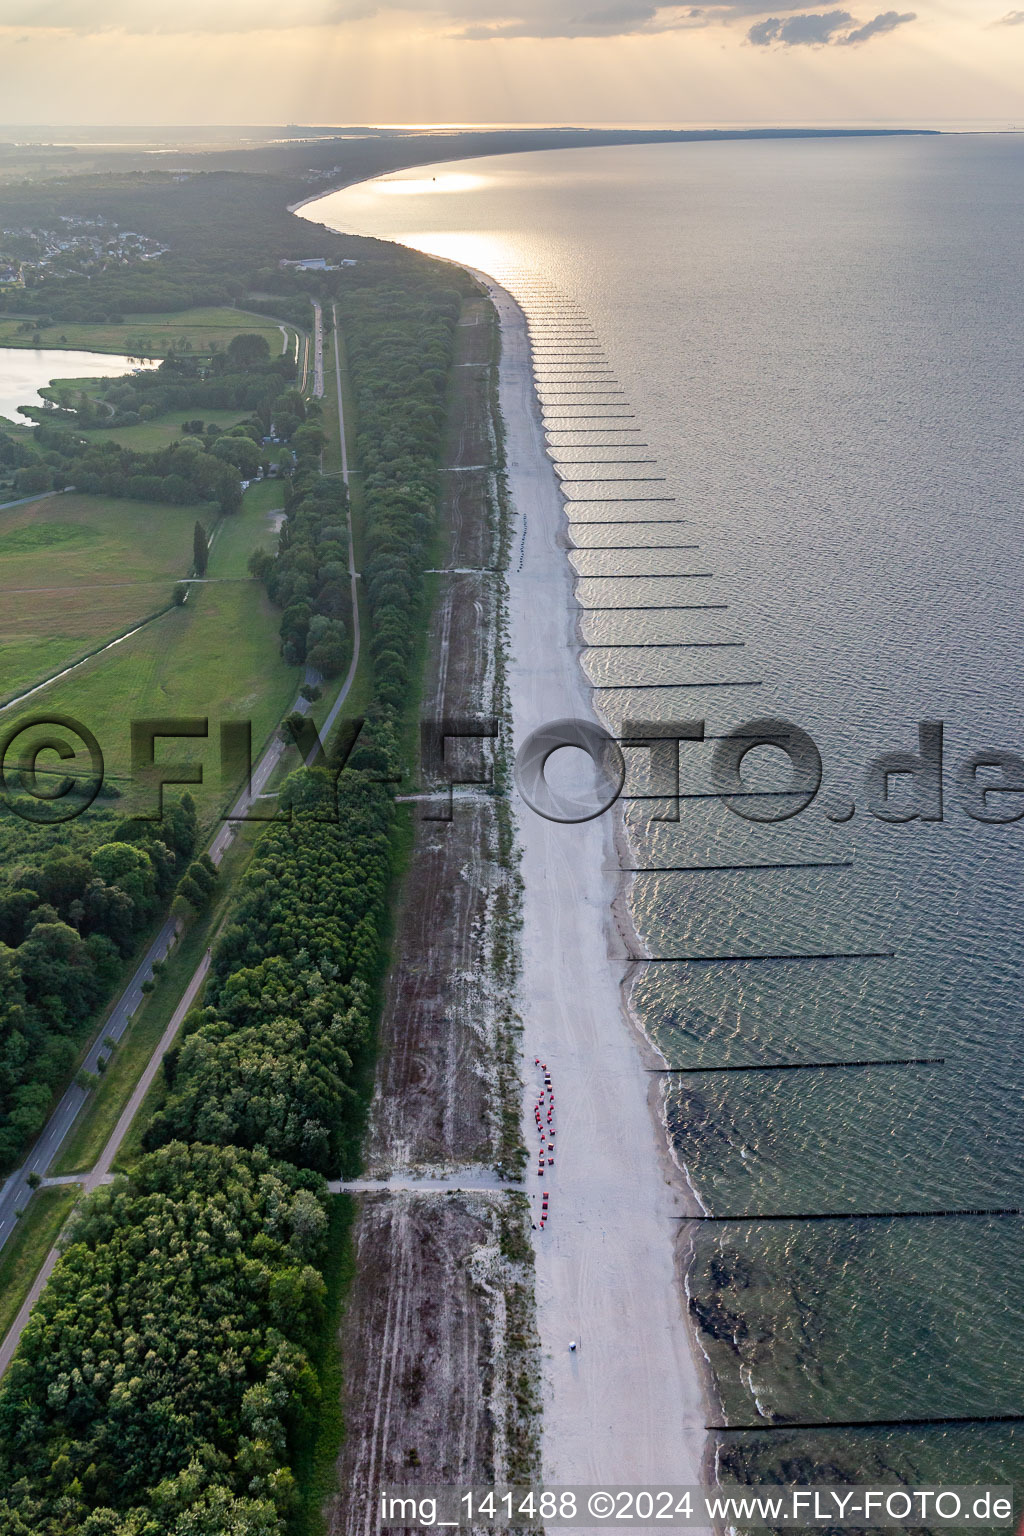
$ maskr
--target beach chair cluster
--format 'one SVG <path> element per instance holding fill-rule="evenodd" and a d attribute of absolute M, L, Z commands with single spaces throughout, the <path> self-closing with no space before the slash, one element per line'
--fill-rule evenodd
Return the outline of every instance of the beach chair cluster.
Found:
<path fill-rule="evenodd" d="M 535 1104 L 535 1119 L 539 1140 L 537 1175 L 543 1181 L 547 1172 L 555 1166 L 554 1095 L 551 1077 L 546 1064 L 536 1057 L 534 1064 L 543 1073 L 543 1087 Z M 548 1191 L 542 1193 L 542 1205 L 539 1225 L 542 1230 L 547 1223 L 549 1200 Z"/>

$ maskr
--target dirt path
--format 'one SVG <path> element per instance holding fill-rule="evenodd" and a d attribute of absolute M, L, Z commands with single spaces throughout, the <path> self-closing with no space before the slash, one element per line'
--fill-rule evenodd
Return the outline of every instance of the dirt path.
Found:
<path fill-rule="evenodd" d="M 397 919 L 380 1032 L 380 1056 L 366 1152 L 367 1176 L 345 1186 L 360 1199 L 354 1237 L 356 1270 L 343 1331 L 346 1441 L 339 1463 L 339 1493 L 331 1513 L 331 1536 L 377 1536 L 380 1483 L 428 1485 L 530 1475 L 536 1404 L 531 1397 L 532 1269 L 525 1195 L 496 1176 L 493 1165 L 508 1150 L 500 1071 L 511 953 L 502 915 L 510 911 L 514 881 L 511 861 L 500 858 L 497 802 L 480 792 L 471 799 L 456 798 L 451 822 L 423 820 L 419 812 L 438 808 L 437 797 L 418 797 L 415 841 Z M 427 718 L 488 714 L 494 709 L 498 526 L 489 389 L 494 330 L 487 306 L 478 301 L 465 307 L 459 343 L 446 462 L 440 508 L 447 541 L 440 567 L 422 715 Z"/>

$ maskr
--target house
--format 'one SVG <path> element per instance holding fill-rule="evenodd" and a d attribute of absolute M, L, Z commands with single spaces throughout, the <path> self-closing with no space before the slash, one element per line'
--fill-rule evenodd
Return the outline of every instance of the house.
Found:
<path fill-rule="evenodd" d="M 281 268 L 292 267 L 304 271 L 324 271 L 333 270 L 328 264 L 326 258 L 319 257 L 294 260 L 283 259 L 278 263 Z"/>

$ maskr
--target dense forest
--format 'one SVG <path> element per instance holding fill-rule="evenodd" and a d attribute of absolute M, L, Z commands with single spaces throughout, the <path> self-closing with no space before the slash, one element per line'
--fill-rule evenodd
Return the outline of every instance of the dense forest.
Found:
<path fill-rule="evenodd" d="M 0 1393 L 0 1526 L 7 1536 L 157 1536 L 277 1536 L 293 1501 L 294 1481 L 288 1467 L 288 1440 L 316 1410 L 317 1384 L 306 1353 L 317 1331 L 324 1289 L 320 1273 L 327 1220 L 321 1181 L 260 1151 L 176 1143 L 140 1161 L 129 1178 L 92 1198 L 78 1217 L 70 1245 L 40 1301 Z"/>
<path fill-rule="evenodd" d="M 250 570 L 265 581 L 271 598 L 283 610 L 280 629 L 283 657 L 292 664 L 308 663 L 327 678 L 340 674 L 347 658 L 347 642 L 344 618 L 348 596 L 347 496 L 342 481 L 318 476 L 311 478 L 301 472 L 293 480 L 286 503 L 286 517 L 276 558 L 259 551 L 250 562 Z"/>
<path fill-rule="evenodd" d="M 195 805 L 187 793 L 177 803 L 169 802 L 162 823 L 131 821 L 103 811 L 53 828 L 33 827 L 7 809 L 0 818 L 0 851 L 3 873 L 0 900 L 0 1167 L 8 1169 L 43 1125 L 101 1006 L 142 934 L 169 901 L 193 856 L 197 833 Z"/>
<path fill-rule="evenodd" d="M 13 483 L 18 494 L 28 496 L 68 488 L 87 494 L 146 501 L 190 505 L 214 503 L 222 514 L 236 512 L 241 504 L 241 486 L 237 469 L 201 446 L 183 442 L 155 452 L 140 452 L 121 447 L 110 439 L 92 442 L 47 424 L 36 429 L 39 457 L 36 463 L 18 470 Z"/>
<path fill-rule="evenodd" d="M 46 1536 L 72 1532 L 98 1536 L 241 1536 L 242 1531 L 281 1536 L 296 1505 L 290 1459 L 317 1412 L 317 1385 L 307 1355 L 319 1318 L 327 1214 L 319 1177 L 355 1160 L 364 1106 L 355 1078 L 371 1043 L 373 987 L 379 970 L 390 872 L 391 800 L 355 752 L 336 784 L 329 770 L 298 770 L 285 785 L 282 808 L 291 818 L 263 833 L 216 954 L 204 1004 L 187 1018 L 181 1044 L 166 1060 L 167 1100 L 145 1129 L 146 1155 L 128 1178 L 88 1201 L 0 1392 L 0 1529 Z"/>
<path fill-rule="evenodd" d="M 424 262 L 424 270 L 396 284 L 392 272 L 367 268 L 349 269 L 324 281 L 324 294 L 336 302 L 356 394 L 357 454 L 362 475 L 365 546 L 362 575 L 371 617 L 369 645 L 372 654 L 378 742 L 391 738 L 390 724 L 408 696 L 410 666 L 420 630 L 423 571 L 434 528 L 437 459 L 446 413 L 446 393 L 461 299 L 453 274 Z M 307 662 L 328 677 L 341 672 L 346 654 L 344 626 L 347 575 L 346 493 L 340 482 L 315 475 L 313 463 L 299 459 L 286 502 L 286 517 L 276 558 L 258 554 L 249 567 L 266 583 L 269 595 L 282 609 L 282 654 L 293 663 Z"/>
<path fill-rule="evenodd" d="M 323 1304 L 327 1207 L 321 1178 L 357 1163 L 392 870 L 393 802 L 388 788 L 423 612 L 423 581 L 435 527 L 436 482 L 454 331 L 460 307 L 457 273 L 425 259 L 383 249 L 385 258 L 305 280 L 305 291 L 339 306 L 356 399 L 373 697 L 367 723 L 342 771 L 300 769 L 287 781 L 280 804 L 290 820 L 273 824 L 261 835 L 216 949 L 206 992 L 165 1062 L 165 1100 L 144 1128 L 145 1154 L 128 1176 L 87 1202 L 0 1392 L 0 1529 L 47 1536 L 287 1536 L 299 1510 L 292 1467 L 318 1413 L 317 1383 L 310 1356 Z M 282 643 L 289 656 L 331 672 L 342 658 L 347 571 L 346 496 L 339 480 L 318 475 L 320 429 L 292 401 L 294 463 L 279 551 L 256 570 L 282 611 Z M 180 879 L 197 886 L 195 862 Z M 132 227 L 150 228 L 137 212 Z"/>
<path fill-rule="evenodd" d="M 337 307 L 355 384 L 358 457 L 363 476 L 366 547 L 363 575 L 371 616 L 370 647 L 373 658 L 376 702 L 386 710 L 399 711 L 408 694 L 411 660 L 422 624 L 421 606 L 423 574 L 433 533 L 437 495 L 436 468 L 446 413 L 446 391 L 461 300 L 450 272 L 439 283 L 435 268 L 427 268 L 422 279 L 378 286 L 343 284 Z"/>
<path fill-rule="evenodd" d="M 230 923 L 217 949 L 203 1007 L 190 1015 L 180 1048 L 166 1060 L 169 1100 L 144 1133 L 148 1149 L 176 1139 L 265 1148 L 275 1156 L 329 1175 L 338 1174 L 343 1153 L 352 1164 L 361 1109 L 353 1081 L 354 1063 L 364 1055 L 370 1038 L 372 988 L 377 970 L 388 885 L 390 806 L 384 787 L 349 768 L 339 777 L 336 806 L 329 805 L 330 781 L 324 773 L 299 773 L 288 782 L 282 808 L 293 821 L 268 828 L 241 883 Z"/>
<path fill-rule="evenodd" d="M 185 176 L 155 172 L 144 175 L 86 176 L 8 186 L 3 191 L 5 224 L 27 227 L 52 227 L 62 214 L 87 218 L 105 217 L 121 228 L 130 227 L 171 247 L 165 255 L 89 278 L 41 274 L 35 286 L 0 288 L 0 314 L 47 315 L 56 323 L 120 323 L 126 316 L 178 312 L 198 306 L 221 306 L 238 302 L 252 291 L 294 298 L 304 291 L 302 274 L 278 267 L 279 260 L 321 255 L 333 259 L 369 259 L 403 272 L 415 269 L 417 257 L 382 242 L 327 232 L 287 212 L 286 204 L 302 194 L 302 183 L 294 179 L 208 170 Z"/>
<path fill-rule="evenodd" d="M 93 418 L 89 425 L 124 427 L 151 419 L 160 413 L 190 408 L 211 409 L 238 409 L 257 413 L 270 411 L 281 393 L 292 386 L 295 367 L 288 357 L 271 358 L 267 341 L 259 335 L 244 333 L 235 336 L 226 349 L 203 361 L 183 354 L 171 354 L 156 369 L 134 372 L 104 386 L 99 396 L 115 408 L 108 423 Z"/>

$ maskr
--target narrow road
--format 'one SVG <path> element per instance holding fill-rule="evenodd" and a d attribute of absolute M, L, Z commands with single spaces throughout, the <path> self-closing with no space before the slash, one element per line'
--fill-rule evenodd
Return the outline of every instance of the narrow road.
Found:
<path fill-rule="evenodd" d="M 0 504 L 0 511 L 8 510 L 23 505 L 58 495 L 63 494 L 63 491 L 48 491 L 50 492 L 40 493 L 26 497 Z"/>
<path fill-rule="evenodd" d="M 83 1193 L 90 1193 L 102 1184 L 110 1182 L 112 1164 L 139 1108 L 161 1065 L 164 1056 L 170 1047 L 185 1016 L 191 1007 L 209 968 L 211 956 L 208 950 L 189 984 L 155 1052 L 132 1094 L 98 1162 L 82 1181 Z M 50 1251 L 9 1331 L 0 1346 L 0 1378 L 6 1372 L 34 1306 L 52 1273 L 60 1254 L 60 1249 L 56 1244 Z M 68 1179 L 60 1182 L 78 1182 Z"/>
<path fill-rule="evenodd" d="M 360 657 L 361 633 L 358 584 L 351 507 L 349 506 L 347 523 L 348 539 L 350 590 L 353 636 L 352 656 L 348 673 L 337 698 L 325 719 L 320 732 L 325 741 L 347 697 L 354 681 Z M 341 474 L 346 490 L 350 492 L 350 474 L 345 433 L 340 362 L 340 342 L 336 306 L 332 306 L 335 367 L 341 467 Z"/>
<path fill-rule="evenodd" d="M 8 1178 L 0 1192 L 0 1249 L 16 1226 L 16 1211 L 26 1207 L 31 1196 L 30 1177 L 44 1178 L 88 1098 L 88 1091 L 73 1083 L 66 1091 L 22 1166 Z M 120 1040 L 143 997 L 142 985 L 153 976 L 153 962 L 165 958 L 177 940 L 178 926 L 169 917 L 147 950 L 145 956 L 93 1042 L 83 1064 L 85 1071 L 96 1074 L 100 1057 L 108 1055 L 105 1039 Z M 211 960 L 208 952 L 194 973 L 173 1016 L 96 1167 L 82 1178 L 87 1190 L 106 1180 L 111 1164 L 181 1022 L 205 978 Z M 242 821 L 263 793 L 287 746 L 277 731 L 251 773 L 250 784 L 243 789 L 207 849 L 214 864 L 220 864 Z M 349 565 L 353 621 L 353 652 L 348 674 L 319 732 L 325 741 L 352 688 L 360 660 L 361 634 L 351 513 L 348 519 Z M 56 1262 L 57 1248 L 50 1253 L 27 1301 L 0 1348 L 0 1376 L 14 1352 L 33 1303 Z M 335 311 L 335 365 L 342 478 L 348 489 L 349 473 Z M 299 695 L 290 712 L 308 713 L 310 704 Z M 320 369 L 322 394 L 322 319 L 318 306 L 317 329 L 321 344 Z M 311 764 L 316 755 L 315 747 L 306 760 Z"/>
<path fill-rule="evenodd" d="M 208 973 L 213 953 L 208 948 L 187 986 L 146 1068 L 137 1083 L 100 1157 L 94 1167 L 84 1179 L 84 1188 L 87 1193 L 108 1180 L 116 1157 L 136 1115 L 170 1048 L 186 1015 L 191 1008 Z M 3 1369 L 3 1351 L 0 1349 L 0 1375 Z"/>
<path fill-rule="evenodd" d="M 89 1096 L 88 1091 L 73 1082 L 66 1090 L 22 1166 L 8 1177 L 0 1192 L 0 1249 L 16 1227 L 16 1212 L 27 1206 L 32 1193 L 28 1180 L 31 1176 L 43 1177 L 59 1151 Z M 104 1042 L 108 1037 L 116 1041 L 121 1039 L 143 997 L 143 984 L 153 976 L 153 963 L 166 957 L 177 938 L 176 922 L 169 917 L 162 926 L 88 1051 L 83 1064 L 84 1071 L 97 1074 L 99 1059 L 110 1054 Z"/>
<path fill-rule="evenodd" d="M 314 371 L 312 393 L 315 399 L 322 399 L 325 392 L 323 346 L 323 318 L 321 305 L 318 301 L 312 300 L 314 311 Z"/>

